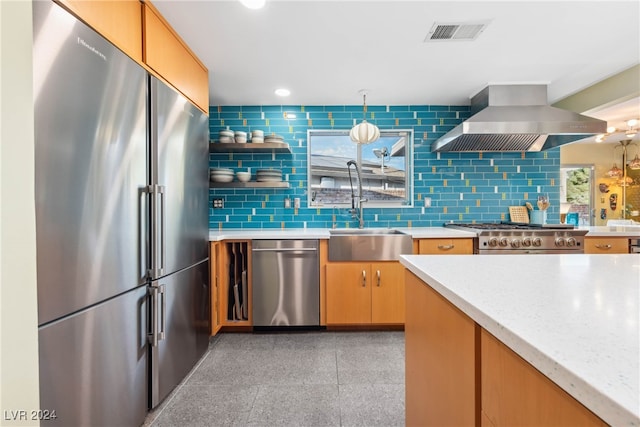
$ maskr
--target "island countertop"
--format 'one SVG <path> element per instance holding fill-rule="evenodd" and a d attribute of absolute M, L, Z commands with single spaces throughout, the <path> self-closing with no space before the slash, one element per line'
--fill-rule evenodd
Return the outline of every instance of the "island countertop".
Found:
<path fill-rule="evenodd" d="M 401 263 L 468 316 L 610 425 L 640 426 L 640 256 L 635 254 L 615 255 L 542 255 L 533 256 L 511 255 L 461 255 L 455 256 L 401 255 Z"/>

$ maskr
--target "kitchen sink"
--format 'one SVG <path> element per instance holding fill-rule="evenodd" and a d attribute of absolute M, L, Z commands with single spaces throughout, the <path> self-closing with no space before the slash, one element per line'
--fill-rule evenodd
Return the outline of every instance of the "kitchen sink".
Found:
<path fill-rule="evenodd" d="M 399 259 L 399 255 L 404 254 L 411 254 L 413 247 L 411 236 L 396 229 L 370 228 L 372 229 L 338 229 L 330 230 L 330 235 L 328 245 L 328 257 L 329 261 L 394 261 Z"/>
<path fill-rule="evenodd" d="M 385 228 L 372 228 L 370 229 L 333 229 L 329 231 L 331 236 L 357 235 L 362 236 L 392 235 L 407 235 L 400 231 L 395 229 Z"/>

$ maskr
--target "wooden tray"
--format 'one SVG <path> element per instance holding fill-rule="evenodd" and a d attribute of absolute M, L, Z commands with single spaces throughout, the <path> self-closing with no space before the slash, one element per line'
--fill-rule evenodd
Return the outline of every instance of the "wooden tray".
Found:
<path fill-rule="evenodd" d="M 525 206 L 509 206 L 510 222 L 524 223 L 529 224 L 529 219 L 528 208 Z"/>

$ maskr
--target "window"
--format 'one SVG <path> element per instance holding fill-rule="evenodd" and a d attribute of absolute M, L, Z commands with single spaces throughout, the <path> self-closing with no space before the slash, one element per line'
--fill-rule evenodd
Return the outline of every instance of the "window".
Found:
<path fill-rule="evenodd" d="M 353 167 L 350 180 L 347 161 L 356 160 L 361 169 L 363 193 L 367 207 L 389 207 L 412 206 L 413 196 L 412 174 L 411 170 L 412 160 L 413 130 L 384 130 L 380 129 L 381 137 L 376 141 L 367 145 L 362 145 L 352 142 L 349 136 L 349 130 L 308 130 L 308 207 L 351 207 L 352 199 L 352 191 L 351 182 L 353 182 L 353 192 L 357 195 L 358 189 L 357 176 Z"/>

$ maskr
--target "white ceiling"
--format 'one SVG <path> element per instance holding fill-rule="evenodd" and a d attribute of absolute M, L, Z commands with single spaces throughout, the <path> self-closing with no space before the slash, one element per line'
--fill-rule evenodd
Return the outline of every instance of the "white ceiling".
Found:
<path fill-rule="evenodd" d="M 262 10 L 249 10 L 234 0 L 187 1 L 155 0 L 154 4 L 210 70 L 210 105 L 337 105 L 362 103 L 361 89 L 368 89 L 367 103 L 374 105 L 440 104 L 447 105 L 467 105 L 470 97 L 488 84 L 521 83 L 548 83 L 548 99 L 552 103 L 640 63 L 640 0 L 614 1 L 457 1 L 269 0 Z M 488 28 L 473 41 L 423 42 L 434 23 L 479 21 L 489 21 Z M 272 93 L 279 87 L 291 89 L 289 98 L 279 98 Z M 640 102 L 631 105 L 640 117 Z"/>

